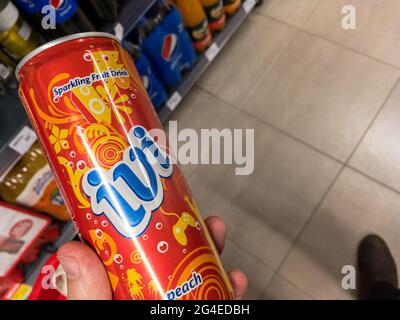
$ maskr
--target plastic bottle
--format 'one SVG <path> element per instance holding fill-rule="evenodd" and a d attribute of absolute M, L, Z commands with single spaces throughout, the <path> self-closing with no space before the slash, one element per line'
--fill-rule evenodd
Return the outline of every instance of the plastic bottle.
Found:
<path fill-rule="evenodd" d="M 51 0 L 30 0 L 42 11 L 44 6 L 52 5 L 55 9 L 56 19 L 57 28 L 61 29 L 64 34 L 67 35 L 75 33 L 84 32 L 96 31 L 95 27 L 92 23 L 87 16 L 79 6 L 77 0 L 49 1 Z"/>
<path fill-rule="evenodd" d="M 127 51 L 131 54 L 134 60 L 137 69 L 142 79 L 143 84 L 152 101 L 154 108 L 157 110 L 164 106 L 167 99 L 167 94 L 164 87 L 155 72 L 153 67 L 151 63 L 145 54 L 140 47 L 129 42 L 124 42 L 124 46 Z"/>
<path fill-rule="evenodd" d="M 224 10 L 226 15 L 231 16 L 233 15 L 238 11 L 241 6 L 241 0 L 223 0 L 224 4 Z"/>
<path fill-rule="evenodd" d="M 208 21 L 209 28 L 211 32 L 222 31 L 225 27 L 226 19 L 223 4 L 223 0 L 201 0 L 201 4 L 202 4 L 206 14 Z"/>
<path fill-rule="evenodd" d="M 30 25 L 24 20 L 16 6 L 10 1 L 1 0 L 0 3 L 0 43 L 7 53 L 17 60 L 22 58 L 38 46 L 41 42 L 40 35 L 32 29 Z"/>
<path fill-rule="evenodd" d="M 43 16 L 41 12 L 41 6 L 40 6 L 32 0 L 14 0 L 19 9 L 24 15 L 24 16 L 29 23 L 38 30 L 40 30 L 42 36 L 48 41 L 61 37 L 65 35 L 60 28 L 52 29 L 43 29 L 42 24 Z"/>
<path fill-rule="evenodd" d="M 181 15 L 175 6 L 167 6 L 159 10 L 156 8 L 147 14 L 145 18 L 140 22 L 138 39 L 133 38 L 128 34 L 128 39 L 135 43 L 139 43 L 142 48 L 151 61 L 158 75 L 166 87 L 176 89 L 182 81 L 184 72 L 192 67 L 196 60 L 196 55 L 189 35 L 186 29 Z"/>
<path fill-rule="evenodd" d="M 55 181 L 48 163 L 38 142 L 35 142 L 27 152 L 5 177 L 0 183 L 0 195 L 7 202 L 19 205 L 39 211 L 44 212 L 60 220 L 65 221 L 69 219 L 69 215 L 66 207 Z"/>
<path fill-rule="evenodd" d="M 187 28 L 192 39 L 193 44 L 197 52 L 200 53 L 204 52 L 212 43 L 212 38 L 211 33 L 208 26 L 208 21 L 204 10 L 199 0 L 177 0 L 176 4 L 180 11 L 183 17 L 185 25 Z"/>

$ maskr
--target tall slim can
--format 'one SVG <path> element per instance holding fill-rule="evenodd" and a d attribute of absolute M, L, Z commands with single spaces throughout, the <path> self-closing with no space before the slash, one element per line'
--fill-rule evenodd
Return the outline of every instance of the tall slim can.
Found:
<path fill-rule="evenodd" d="M 233 299 L 233 291 L 186 181 L 179 168 L 174 162 L 168 148 L 167 142 L 163 143 L 152 135 L 153 130 L 162 128 L 154 109 L 128 52 L 123 50 L 118 40 L 109 34 L 99 33 L 82 33 L 58 39 L 32 52 L 17 67 L 16 73 L 20 83 L 19 93 L 21 98 L 48 158 L 69 211 L 82 239 L 95 250 L 105 266 L 116 299 Z"/>

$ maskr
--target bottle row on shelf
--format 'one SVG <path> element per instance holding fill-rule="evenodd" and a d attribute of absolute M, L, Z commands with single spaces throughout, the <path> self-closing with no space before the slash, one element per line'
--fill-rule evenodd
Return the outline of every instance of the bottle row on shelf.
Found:
<path fill-rule="evenodd" d="M 16 84 L 13 71 L 17 62 L 34 49 L 50 40 L 73 33 L 94 31 L 103 25 L 116 20 L 118 13 L 127 1 L 115 0 L 91 0 L 87 1 L 69 0 L 59 1 L 37 0 L 0 0 L 0 86 L 2 90 L 15 90 Z"/>
<path fill-rule="evenodd" d="M 181 83 L 184 73 L 192 68 L 197 58 L 196 54 L 201 54 L 211 45 L 213 34 L 224 29 L 227 16 L 233 15 L 241 6 L 241 0 L 158 0 L 130 33 L 125 35 L 123 44 L 131 53 L 134 57 L 140 74 L 156 109 L 160 109 L 166 102 L 168 92 L 176 88 Z M 34 49 L 52 39 L 75 33 L 102 30 L 104 25 L 115 22 L 122 9 L 129 1 L 104 0 L 79 1 L 75 0 L 55 1 L 37 0 L 0 0 L 0 92 L 15 91 L 17 86 L 13 73 L 17 62 Z M 55 25 L 51 26 L 51 15 L 47 17 L 49 4 L 51 2 L 55 11 L 54 19 Z"/>
<path fill-rule="evenodd" d="M 60 193 L 53 175 L 35 134 L 29 127 L 24 127 L 25 133 L 19 137 L 25 141 L 19 143 L 19 148 L 25 148 L 25 152 L 19 161 L 6 172 L 0 179 L 0 237 L 0 299 L 8 299 L 20 293 L 26 286 L 20 286 L 25 280 L 25 272 L 35 262 L 46 246 L 55 242 L 60 236 L 63 223 L 69 220 L 68 210 Z"/>
<path fill-rule="evenodd" d="M 182 81 L 185 73 L 191 69 L 197 60 L 197 54 L 201 54 L 212 44 L 213 34 L 221 31 L 225 28 L 226 14 L 233 15 L 241 6 L 241 0 L 179 0 L 174 2 L 158 1 L 140 21 L 137 27 L 125 37 L 124 45 L 134 56 L 138 70 L 155 108 L 158 110 L 164 106 L 168 96 L 167 92 L 176 89 Z"/>

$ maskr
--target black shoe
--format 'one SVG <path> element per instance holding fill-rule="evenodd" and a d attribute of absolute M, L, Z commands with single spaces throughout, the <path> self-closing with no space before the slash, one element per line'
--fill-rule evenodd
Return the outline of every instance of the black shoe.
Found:
<path fill-rule="evenodd" d="M 362 240 L 359 245 L 358 250 L 357 265 L 358 263 L 358 291 L 360 299 L 367 299 L 374 296 L 373 291 L 374 286 L 379 286 L 382 284 L 397 289 L 398 285 L 398 278 L 396 265 L 388 247 L 382 238 L 376 235 L 369 235 Z"/>

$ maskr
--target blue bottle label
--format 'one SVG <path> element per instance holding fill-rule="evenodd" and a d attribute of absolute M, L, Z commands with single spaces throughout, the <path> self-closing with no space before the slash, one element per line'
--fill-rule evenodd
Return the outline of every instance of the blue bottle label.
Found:
<path fill-rule="evenodd" d="M 164 83 L 168 86 L 174 88 L 178 87 L 182 79 L 182 72 L 186 69 L 191 68 L 196 60 L 196 56 L 191 41 L 187 32 L 183 25 L 183 19 L 175 7 L 170 12 L 143 42 L 142 47 L 151 60 Z"/>
<path fill-rule="evenodd" d="M 154 73 L 153 68 L 150 62 L 144 53 L 141 53 L 140 58 L 136 59 L 135 64 L 140 75 L 142 79 L 143 84 L 150 97 L 154 107 L 157 109 L 161 108 L 165 103 L 167 99 L 167 95 L 165 90 L 161 82 L 158 78 L 156 74 Z"/>
<path fill-rule="evenodd" d="M 75 0 L 32 0 L 32 3 L 33 2 L 42 9 L 45 5 L 46 6 L 50 5 L 54 7 L 56 11 L 56 20 L 57 24 L 61 24 L 67 21 L 74 15 L 78 8 L 78 2 Z"/>
<path fill-rule="evenodd" d="M 15 0 L 15 1 L 17 5 L 22 11 L 26 13 L 31 14 L 37 13 L 41 11 L 41 7 L 34 3 L 33 1 L 29 0 Z"/>

